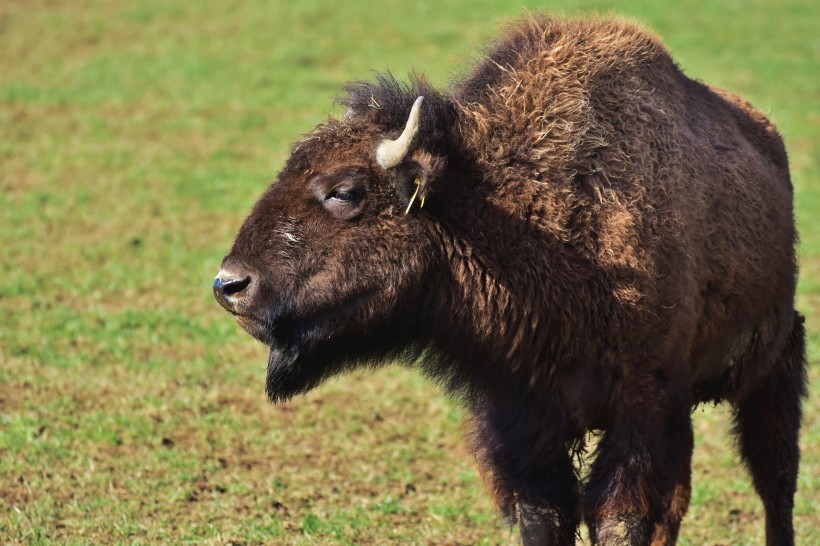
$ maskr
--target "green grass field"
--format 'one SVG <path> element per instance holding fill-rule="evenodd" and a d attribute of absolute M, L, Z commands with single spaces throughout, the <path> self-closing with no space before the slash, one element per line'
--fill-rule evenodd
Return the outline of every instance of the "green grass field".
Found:
<path fill-rule="evenodd" d="M 803 456 L 796 511 L 799 544 L 820 544 L 820 66 L 820 3 L 810 0 L 584 2 L 422 1 L 385 0 L 379 4 L 311 0 L 295 2 L 231 1 L 2 0 L 0 8 L 0 288 L 0 544 L 172 543 L 241 544 L 495 544 L 508 542 L 511 533 L 494 511 L 464 440 L 463 411 L 437 387 L 409 371 L 389 368 L 375 374 L 346 376 L 279 407 L 266 403 L 264 391 L 265 348 L 252 341 L 211 298 L 211 282 L 242 220 L 284 160 L 291 142 L 339 109 L 331 101 L 345 81 L 370 77 L 370 70 L 425 71 L 437 85 L 445 85 L 475 62 L 477 49 L 505 19 L 539 7 L 571 14 L 613 11 L 640 20 L 661 34 L 687 74 L 741 93 L 772 116 L 787 140 L 796 190 L 802 269 L 798 306 L 808 320 L 812 380 L 802 439 Z M 725 408 L 698 408 L 693 500 L 680 541 L 681 545 L 763 544 L 763 511 L 732 445 Z"/>

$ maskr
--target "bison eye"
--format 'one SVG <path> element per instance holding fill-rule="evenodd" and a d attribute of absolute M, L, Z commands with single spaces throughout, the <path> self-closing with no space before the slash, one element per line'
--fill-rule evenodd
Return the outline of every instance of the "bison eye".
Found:
<path fill-rule="evenodd" d="M 338 219 L 343 220 L 353 220 L 361 215 L 363 209 L 365 193 L 363 187 L 356 185 L 344 184 L 325 191 L 322 203 L 325 209 Z"/>
<path fill-rule="evenodd" d="M 366 200 L 366 186 L 365 182 L 356 170 L 346 169 L 332 174 L 316 176 L 308 181 L 308 188 L 316 202 L 334 217 L 340 220 L 354 220 L 362 214 Z"/>
<path fill-rule="evenodd" d="M 326 200 L 331 200 L 343 203 L 352 203 L 358 201 L 362 196 L 362 192 L 356 189 L 342 188 L 336 188 L 327 195 Z"/>

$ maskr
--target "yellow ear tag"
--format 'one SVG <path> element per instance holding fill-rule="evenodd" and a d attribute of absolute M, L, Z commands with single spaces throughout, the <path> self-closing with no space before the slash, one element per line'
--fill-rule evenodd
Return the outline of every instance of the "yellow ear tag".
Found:
<path fill-rule="evenodd" d="M 418 194 L 420 187 L 420 181 L 417 179 L 414 181 L 416 185 L 416 189 L 405 211 L 405 215 L 408 214 Z M 421 200 L 421 205 L 423 208 L 424 201 L 424 197 L 422 197 Z"/>

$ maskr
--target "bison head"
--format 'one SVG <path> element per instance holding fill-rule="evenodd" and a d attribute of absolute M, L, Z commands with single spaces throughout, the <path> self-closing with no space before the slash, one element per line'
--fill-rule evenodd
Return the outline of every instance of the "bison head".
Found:
<path fill-rule="evenodd" d="M 348 88 L 349 96 L 342 101 L 350 109 L 343 120 L 330 119 L 297 144 L 275 183 L 261 196 L 242 228 L 213 285 L 216 298 L 250 334 L 270 346 L 266 388 L 271 400 L 281 400 L 309 389 L 327 377 L 355 365 L 411 355 L 422 346 L 426 285 L 440 252 L 433 243 L 437 224 L 431 221 L 432 194 L 447 168 L 443 152 L 445 137 L 439 126 L 448 115 L 448 102 L 422 81 L 405 88 L 390 78 L 380 77 L 380 84 L 354 84 Z"/>

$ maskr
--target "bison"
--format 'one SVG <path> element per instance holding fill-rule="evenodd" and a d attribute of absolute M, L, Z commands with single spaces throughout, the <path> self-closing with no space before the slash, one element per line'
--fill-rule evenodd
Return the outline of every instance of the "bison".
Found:
<path fill-rule="evenodd" d="M 215 297 L 250 334 L 270 346 L 265 390 L 272 401 L 282 401 L 344 371 L 391 361 L 417 366 L 463 400 L 472 417 L 474 450 L 500 508 L 519 527 L 523 544 L 573 544 L 582 518 L 597 544 L 674 544 L 690 499 L 693 407 L 703 402 L 730 402 L 740 449 L 765 508 L 767 545 L 793 544 L 792 509 L 798 471 L 798 435 L 805 384 L 804 320 L 794 309 L 796 270 L 793 194 L 785 148 L 774 126 L 743 98 L 685 77 L 659 39 L 635 24 L 618 20 L 561 20 L 533 15 L 508 27 L 471 71 L 448 91 L 437 91 L 423 76 L 401 83 L 388 74 L 346 86 L 344 118 L 328 120 L 298 142 L 277 178 L 252 209 L 214 283 Z M 578 460 L 590 432 L 599 438 L 589 470 L 581 476 Z"/>

